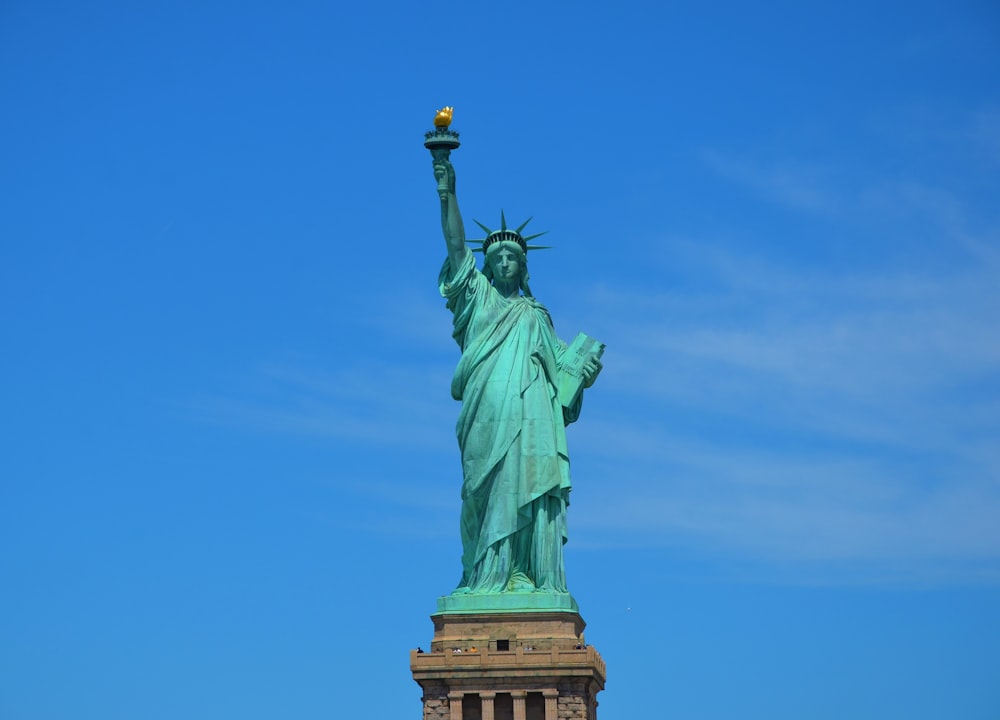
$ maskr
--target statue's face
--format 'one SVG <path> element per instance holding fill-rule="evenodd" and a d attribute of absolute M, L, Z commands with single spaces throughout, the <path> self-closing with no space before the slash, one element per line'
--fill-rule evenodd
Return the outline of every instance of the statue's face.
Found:
<path fill-rule="evenodd" d="M 516 280 L 520 277 L 521 269 L 521 257 L 518 251 L 505 245 L 490 254 L 490 261 L 495 280 L 500 280 L 505 281 Z"/>

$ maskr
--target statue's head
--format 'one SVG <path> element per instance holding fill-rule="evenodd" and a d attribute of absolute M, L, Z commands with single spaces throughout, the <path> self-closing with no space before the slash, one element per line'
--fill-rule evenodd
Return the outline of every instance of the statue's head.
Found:
<path fill-rule="evenodd" d="M 496 282 L 498 278 L 517 279 L 519 289 L 527 296 L 532 296 L 528 282 L 529 276 L 523 240 L 519 243 L 511 240 L 498 240 L 485 247 L 485 257 L 483 271 L 484 276 L 491 282 Z"/>
<path fill-rule="evenodd" d="M 483 244 L 473 250 L 483 252 L 485 257 L 483 272 L 487 279 L 494 283 L 498 276 L 500 263 L 517 263 L 519 267 L 519 289 L 527 296 L 532 296 L 528 283 L 528 272 L 526 256 L 529 249 L 546 249 L 541 246 L 530 246 L 527 242 L 545 233 L 522 237 L 521 232 L 531 219 L 531 217 L 514 230 L 507 227 L 503 211 L 501 211 L 501 229 L 492 230 L 478 221 L 473 221 L 488 234 L 482 241 L 469 241 Z"/>

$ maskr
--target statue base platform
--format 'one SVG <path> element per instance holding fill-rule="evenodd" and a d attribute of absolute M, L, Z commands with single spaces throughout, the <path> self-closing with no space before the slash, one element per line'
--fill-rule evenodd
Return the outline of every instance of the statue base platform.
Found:
<path fill-rule="evenodd" d="M 604 661 L 594 648 L 586 644 L 583 633 L 585 623 L 577 611 L 529 611 L 525 612 L 505 612 L 439 613 L 433 616 L 434 635 L 429 652 L 414 650 L 410 653 L 410 667 L 414 679 L 422 688 L 423 720 L 597 720 L 597 694 L 604 688 L 606 673 Z"/>
<path fill-rule="evenodd" d="M 504 613 L 515 612 L 519 613 L 542 612 L 567 612 L 578 613 L 579 609 L 575 599 L 568 593 L 534 592 L 506 592 L 502 593 L 473 593 L 442 596 L 437 599 L 437 614 L 472 613 Z"/>

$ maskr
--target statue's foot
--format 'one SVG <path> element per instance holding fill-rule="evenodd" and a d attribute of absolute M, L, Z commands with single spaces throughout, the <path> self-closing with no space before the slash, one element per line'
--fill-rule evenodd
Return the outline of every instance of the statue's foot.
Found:
<path fill-rule="evenodd" d="M 535 592 L 551 594 L 568 594 L 568 590 L 564 589 L 560 589 L 548 584 L 546 584 L 535 588 Z"/>
<path fill-rule="evenodd" d="M 451 595 L 461 595 L 470 594 L 471 590 L 467 586 L 463 586 L 457 588 L 452 591 Z"/>
<path fill-rule="evenodd" d="M 507 585 L 506 592 L 524 592 L 528 593 L 536 591 L 535 584 L 525 575 L 523 573 L 517 572 L 511 578 Z"/>

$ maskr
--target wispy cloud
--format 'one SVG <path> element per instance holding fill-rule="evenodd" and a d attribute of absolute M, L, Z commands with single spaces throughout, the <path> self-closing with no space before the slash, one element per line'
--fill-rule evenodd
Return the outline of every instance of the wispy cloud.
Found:
<path fill-rule="evenodd" d="M 728 156 L 714 150 L 708 150 L 703 155 L 705 163 L 724 178 L 752 189 L 762 197 L 791 209 L 828 213 L 836 211 L 842 202 L 831 189 L 828 177 L 829 170 L 818 165 L 792 161 L 773 162 L 766 164 Z"/>
<path fill-rule="evenodd" d="M 320 371 L 293 366 L 265 367 L 250 375 L 241 386 L 191 400 L 186 409 L 201 421 L 245 427 L 259 431 L 322 437 L 373 447 L 424 449 L 451 447 L 454 441 L 450 431 L 455 419 L 449 402 L 443 402 L 451 377 L 441 369 L 422 365 L 392 364 L 371 359 L 366 364 L 353 357 L 349 367 L 334 371 Z"/>
<path fill-rule="evenodd" d="M 968 134 L 975 147 L 982 150 L 987 158 L 994 164 L 1000 164 L 1000 107 L 988 107 L 980 110 L 976 113 L 972 121 L 970 130 Z"/>
<path fill-rule="evenodd" d="M 965 258 L 944 271 L 887 270 L 846 273 L 777 265 L 716 246 L 697 259 L 713 295 L 703 303 L 698 291 L 637 289 L 624 294 L 601 288 L 590 310 L 614 316 L 602 392 L 632 398 L 627 404 L 607 403 L 605 418 L 590 418 L 574 431 L 572 440 L 598 472 L 586 471 L 588 492 L 576 505 L 575 522 L 589 543 L 652 543 L 715 551 L 721 557 L 796 564 L 802 575 L 818 576 L 838 565 L 838 578 L 919 582 L 1000 581 L 1000 369 L 1000 264 Z M 610 487 L 595 478 L 601 472 L 629 480 Z M 977 236 L 976 242 L 992 248 L 991 237 Z"/>
<path fill-rule="evenodd" d="M 802 563 L 852 561 L 913 570 L 925 562 L 996 562 L 1000 557 L 1000 531 L 994 520 L 1000 507 L 1000 491 L 995 478 L 949 472 L 948 464 L 928 469 L 915 462 L 904 462 L 890 454 L 772 448 L 756 450 L 730 445 L 725 437 L 700 443 L 683 437 L 658 448 L 658 458 L 646 456 L 626 468 L 630 482 L 624 487 L 587 482 L 587 495 L 575 504 L 574 526 L 599 541 L 665 544 L 718 552 L 726 556 Z M 961 463 L 954 470 L 972 470 L 971 463 Z M 602 469 L 609 470 L 616 465 L 607 462 Z M 615 442 L 621 435 L 605 435 Z M 658 436 L 670 429 L 658 428 Z M 586 472 L 588 478 L 600 473 Z"/>

